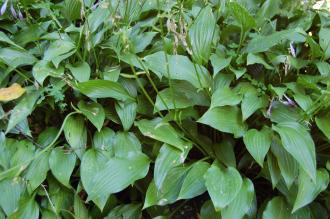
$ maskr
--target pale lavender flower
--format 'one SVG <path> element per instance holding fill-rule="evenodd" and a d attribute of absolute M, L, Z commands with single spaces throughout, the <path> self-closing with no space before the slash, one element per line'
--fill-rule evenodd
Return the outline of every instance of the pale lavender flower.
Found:
<path fill-rule="evenodd" d="M 18 10 L 18 17 L 21 21 L 22 20 L 24 19 L 23 15 L 19 9 Z"/>
<path fill-rule="evenodd" d="M 9 0 L 5 0 L 4 4 L 1 6 L 0 12 L 0 16 L 2 16 L 5 12 L 7 8 L 7 4 Z"/>
<path fill-rule="evenodd" d="M 293 57 L 296 57 L 296 50 L 295 50 L 293 42 L 290 42 L 290 52 Z"/>
<path fill-rule="evenodd" d="M 11 4 L 10 8 L 12 16 L 16 19 L 18 18 L 17 15 L 17 14 L 13 6 L 13 4 Z"/>

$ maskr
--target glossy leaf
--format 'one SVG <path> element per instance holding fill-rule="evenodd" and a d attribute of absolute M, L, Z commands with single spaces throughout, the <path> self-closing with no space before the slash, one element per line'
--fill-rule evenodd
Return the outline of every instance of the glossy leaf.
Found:
<path fill-rule="evenodd" d="M 87 142 L 87 131 L 86 127 L 84 123 L 84 119 L 83 117 L 79 115 L 80 116 L 73 116 L 69 117 L 64 126 L 64 131 L 65 137 L 71 147 L 78 156 L 80 158 L 81 158 L 85 150 Z"/>
<path fill-rule="evenodd" d="M 330 138 L 330 117 L 326 116 L 319 116 L 315 118 L 316 123 L 318 127 L 329 140 Z"/>
<path fill-rule="evenodd" d="M 75 166 L 76 160 L 76 156 L 74 153 L 70 152 L 66 152 L 62 149 L 57 147 L 56 149 L 52 150 L 52 151 L 49 157 L 49 162 L 50 170 L 57 180 L 67 187 L 71 188 L 70 183 L 70 177 L 72 173 Z"/>
<path fill-rule="evenodd" d="M 77 85 L 77 89 L 82 93 L 86 95 L 91 98 L 113 98 L 119 100 L 125 101 L 126 100 L 131 100 L 133 99 L 123 87 L 122 85 L 116 82 L 105 80 L 90 80 L 86 82 L 82 82 Z"/>
<path fill-rule="evenodd" d="M 233 106 L 239 104 L 241 100 L 241 96 L 236 93 L 232 89 L 225 87 L 221 87 L 215 90 L 215 91 L 212 95 L 211 103 L 211 107 L 228 106 Z"/>
<path fill-rule="evenodd" d="M 80 62 L 82 63 L 77 63 L 73 65 L 72 64 L 68 64 L 66 67 L 70 70 L 74 77 L 78 82 L 83 82 L 88 81 L 90 77 L 91 71 L 89 64 L 85 62 Z"/>
<path fill-rule="evenodd" d="M 245 145 L 247 149 L 252 156 L 257 162 L 260 166 L 263 166 L 264 159 L 270 147 L 271 143 L 271 132 L 267 129 L 263 129 L 259 131 L 255 129 L 251 129 L 244 135 L 243 140 Z"/>
<path fill-rule="evenodd" d="M 90 121 L 97 129 L 99 131 L 100 131 L 103 125 L 105 118 L 105 113 L 103 107 L 99 103 L 93 102 L 85 102 L 81 101 L 78 103 L 78 107 L 79 109 Z"/>
<path fill-rule="evenodd" d="M 192 49 L 193 57 L 193 59 L 197 62 L 195 63 L 201 64 L 206 63 L 208 60 L 210 55 L 212 42 L 214 34 L 216 22 L 215 18 L 212 12 L 212 8 L 208 6 L 200 10 L 199 14 L 189 30 L 189 37 Z"/>
<path fill-rule="evenodd" d="M 237 137 L 243 136 L 245 132 L 246 128 L 246 126 L 242 121 L 241 113 L 237 107 L 229 106 L 226 106 L 222 107 L 216 107 L 208 110 L 197 122 L 202 123 L 210 126 L 220 131 L 233 134 Z"/>
<path fill-rule="evenodd" d="M 274 130 L 279 133 L 284 147 L 297 161 L 303 169 L 310 177 L 314 182 L 316 177 L 316 165 L 315 150 L 315 146 L 313 140 L 310 135 L 307 131 L 306 128 L 297 123 L 291 122 L 284 123 L 284 122 L 272 127 Z"/>
<path fill-rule="evenodd" d="M 204 176 L 205 180 L 205 185 L 209 194 L 214 205 L 216 210 L 219 211 L 223 208 L 230 204 L 235 198 L 238 194 L 241 188 L 242 184 L 242 179 L 239 173 L 235 168 L 231 167 L 226 168 L 219 167 L 213 164 L 207 171 Z"/>

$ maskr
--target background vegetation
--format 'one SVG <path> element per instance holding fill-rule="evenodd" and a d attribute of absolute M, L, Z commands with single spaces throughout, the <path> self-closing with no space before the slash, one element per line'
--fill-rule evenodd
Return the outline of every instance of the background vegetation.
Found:
<path fill-rule="evenodd" d="M 62 0 L 51 1 L 35 0 L 1 0 L 0 22 L 0 218 L 160 218 L 280 218 L 327 218 L 330 207 L 329 177 L 330 161 L 330 20 L 329 5 L 324 1 L 268 0 L 209 1 L 197 0 Z"/>

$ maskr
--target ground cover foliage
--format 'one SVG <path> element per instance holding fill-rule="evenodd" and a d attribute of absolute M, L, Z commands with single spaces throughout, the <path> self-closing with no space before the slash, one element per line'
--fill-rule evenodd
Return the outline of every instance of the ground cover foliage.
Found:
<path fill-rule="evenodd" d="M 98 1 L 88 0 L 24 1 L 6 0 L 1 3 L 0 18 L 0 218 L 204 218 L 327 218 L 330 207 L 329 179 L 330 131 L 330 13 L 326 2 L 283 0 L 196 1 L 188 0 L 108 0 Z"/>

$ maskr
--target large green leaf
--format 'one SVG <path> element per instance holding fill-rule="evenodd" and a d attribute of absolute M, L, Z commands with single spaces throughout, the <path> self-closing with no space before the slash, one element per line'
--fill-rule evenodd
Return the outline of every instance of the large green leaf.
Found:
<path fill-rule="evenodd" d="M 87 142 L 87 131 L 86 127 L 84 123 L 84 119 L 82 116 L 78 115 L 79 116 L 72 116 L 68 118 L 64 126 L 64 131 L 65 137 L 67 141 L 71 147 L 78 156 L 80 158 L 81 158 L 85 150 Z"/>
<path fill-rule="evenodd" d="M 165 122 L 160 118 L 156 118 L 152 120 L 145 120 L 145 119 L 135 122 L 135 125 L 138 127 L 142 134 L 149 137 L 157 140 L 171 145 L 177 148 L 182 151 L 188 150 L 191 146 L 192 145 L 184 140 L 183 141 L 182 135 L 167 122 Z"/>
<path fill-rule="evenodd" d="M 81 63 L 69 64 L 66 67 L 70 70 L 74 77 L 78 82 L 83 82 L 88 81 L 90 77 L 91 71 L 89 64 L 85 62 L 79 62 Z"/>
<path fill-rule="evenodd" d="M 213 77 L 214 77 L 222 70 L 228 66 L 229 66 L 232 59 L 231 57 L 227 58 L 222 57 L 217 54 L 212 54 L 210 58 L 213 69 Z"/>
<path fill-rule="evenodd" d="M 236 2 L 229 2 L 228 5 L 229 10 L 239 24 L 243 30 L 244 32 L 256 26 L 256 22 L 254 18 L 249 12 L 248 10 L 238 3 Z"/>
<path fill-rule="evenodd" d="M 137 107 L 137 103 L 135 102 L 117 102 L 115 106 L 116 111 L 120 119 L 122 124 L 125 131 L 127 131 L 130 129 L 134 122 L 136 115 Z"/>
<path fill-rule="evenodd" d="M 15 180 L 9 179 L 4 180 L 0 181 L 0 194 L 1 192 L 0 201 L 0 205 L 6 215 L 10 215 L 11 214 L 15 211 L 17 210 L 20 198 L 23 193 L 25 189 L 24 183 L 21 179 Z"/>
<path fill-rule="evenodd" d="M 207 171 L 204 176 L 205 180 L 205 185 L 215 208 L 218 211 L 225 207 L 233 201 L 238 194 L 241 188 L 242 184 L 242 179 L 239 173 L 235 168 L 231 167 L 226 168 L 220 167 L 216 166 L 218 165 L 213 164 Z"/>
<path fill-rule="evenodd" d="M 242 98 L 240 98 L 242 97 L 230 88 L 228 87 L 218 87 L 212 95 L 211 103 L 211 107 L 228 106 L 233 106 L 239 104 Z"/>
<path fill-rule="evenodd" d="M 210 164 L 206 162 L 200 161 L 202 162 L 197 162 L 192 165 L 191 168 L 185 177 L 179 194 L 178 199 L 190 199 L 202 194 L 206 191 L 205 183 L 205 179 L 203 177 L 205 173 L 206 173 L 210 166 Z"/>
<path fill-rule="evenodd" d="M 298 175 L 299 167 L 299 166 L 298 162 L 293 158 L 293 156 L 284 149 L 279 138 L 275 137 L 274 136 L 271 146 L 271 150 L 274 155 L 275 155 L 280 171 L 280 172 L 283 177 L 286 184 L 289 189 Z"/>
<path fill-rule="evenodd" d="M 110 211 L 110 212 L 104 219 L 123 218 L 128 219 L 141 218 L 141 204 L 128 204 L 124 205 L 121 205 L 117 206 Z"/>
<path fill-rule="evenodd" d="M 189 37 L 192 50 L 193 58 L 197 64 L 203 64 L 208 62 L 211 50 L 211 47 L 215 29 L 216 21 L 214 16 L 212 12 L 212 8 L 209 6 L 207 6 L 200 11 L 198 16 L 192 25 L 189 29 Z"/>
<path fill-rule="evenodd" d="M 311 202 L 316 198 L 318 194 L 327 188 L 329 183 L 329 174 L 327 170 L 323 169 L 318 169 L 316 175 L 316 182 L 311 181 L 308 175 L 304 171 L 300 171 L 299 175 L 298 184 L 298 192 L 294 205 L 292 212 L 296 212 L 299 209 L 303 207 Z"/>
<path fill-rule="evenodd" d="M 88 198 L 92 199 L 101 195 L 116 193 L 121 191 L 134 182 L 139 179 L 145 177 L 149 169 L 149 160 L 147 156 L 141 153 L 131 156 L 128 158 L 111 158 L 96 175 L 94 179 L 91 191 Z"/>
<path fill-rule="evenodd" d="M 155 162 L 154 173 L 154 181 L 156 186 L 159 191 L 162 187 L 164 181 L 170 169 L 183 163 L 187 154 L 184 150 L 183 152 L 172 146 L 165 144 L 160 148 L 160 150 Z"/>
<path fill-rule="evenodd" d="M 49 61 L 41 60 L 40 60 L 33 66 L 32 73 L 35 79 L 42 85 L 45 79 L 49 76 L 56 77 L 60 77 L 64 72 L 64 68 L 61 66 L 57 67 L 59 68 L 54 68 L 50 62 Z"/>
<path fill-rule="evenodd" d="M 4 63 L 12 68 L 17 68 L 15 67 L 26 65 L 30 65 L 34 64 L 37 60 L 35 57 L 26 51 L 18 50 L 11 48 L 1 48 L 0 51 L 0 60 Z"/>
<path fill-rule="evenodd" d="M 330 48 L 329 44 L 330 38 L 329 36 L 330 32 L 330 28 L 328 28 L 322 27 L 319 32 L 319 44 L 322 49 L 324 53 L 324 57 L 327 58 L 329 58 L 330 56 Z"/>
<path fill-rule="evenodd" d="M 276 32 L 266 36 L 260 35 L 255 36 L 248 44 L 246 50 L 246 52 L 251 53 L 255 53 L 267 51 L 267 50 L 276 45 L 281 43 L 282 41 L 287 40 L 299 42 L 304 42 L 305 38 L 304 34 L 306 33 L 300 29 L 287 29 L 289 30 L 284 30 Z"/>
<path fill-rule="evenodd" d="M 61 61 L 69 57 L 75 53 L 75 45 L 72 41 L 65 39 L 61 39 L 63 40 L 57 40 L 51 43 L 47 49 L 44 54 L 43 60 L 49 61 L 53 62 L 54 65 L 57 69 Z"/>
<path fill-rule="evenodd" d="M 261 167 L 263 166 L 264 159 L 270 147 L 271 143 L 271 132 L 267 129 L 263 129 L 259 131 L 255 129 L 251 129 L 244 135 L 243 140 L 245 145 L 248 151 Z"/>
<path fill-rule="evenodd" d="M 54 175 L 57 180 L 67 187 L 70 188 L 70 177 L 74 169 L 76 161 L 76 156 L 75 154 L 71 152 L 67 152 L 62 149 L 58 147 L 54 149 L 53 149 L 49 157 L 49 166 L 53 175 Z"/>
<path fill-rule="evenodd" d="M 86 95 L 91 98 L 113 98 L 119 100 L 125 101 L 126 100 L 134 100 L 124 88 L 122 85 L 117 82 L 110 81 L 106 80 L 88 80 L 90 81 L 78 83 L 77 88 L 80 92 Z"/>
<path fill-rule="evenodd" d="M 88 212 L 88 211 L 83 202 L 77 194 L 75 194 L 74 197 L 74 208 L 75 216 L 78 218 L 85 219 L 89 219 Z"/>
<path fill-rule="evenodd" d="M 99 132 L 95 132 L 93 139 L 93 146 L 96 148 L 103 150 L 112 150 L 113 144 L 115 137 L 115 132 L 111 129 L 107 127 L 103 127 Z"/>
<path fill-rule="evenodd" d="M 38 219 L 39 217 L 39 207 L 37 203 L 34 199 L 34 197 L 28 197 L 30 198 L 25 198 L 25 199 L 20 201 L 19 209 L 9 216 L 8 219 L 15 219 L 19 218 L 28 219 Z"/>
<path fill-rule="evenodd" d="M 103 125 L 105 118 L 105 113 L 103 108 L 101 104 L 94 102 L 87 102 L 81 101 L 78 103 L 78 107 L 81 112 L 86 116 L 97 129 L 99 131 L 100 131 Z"/>
<path fill-rule="evenodd" d="M 253 208 L 253 201 L 255 197 L 255 193 L 254 186 L 251 180 L 247 178 L 246 177 L 243 181 L 241 188 L 237 193 L 238 193 L 235 198 L 226 208 L 222 209 L 221 214 L 222 218 L 224 219 L 243 218 L 244 215 L 248 214 L 250 209 Z"/>
<path fill-rule="evenodd" d="M 211 78 L 206 68 L 200 65 L 191 62 L 187 56 L 177 55 L 168 55 L 163 52 L 158 52 L 144 57 L 147 67 L 156 74 L 159 78 L 166 77 L 170 79 L 182 80 L 187 81 L 197 88 L 205 88 L 209 87 Z M 167 55 L 167 61 L 165 60 Z M 166 67 L 168 63 L 168 68 Z"/>
<path fill-rule="evenodd" d="M 273 131 L 274 129 L 280 135 L 284 148 L 295 158 L 302 168 L 311 178 L 315 183 L 316 175 L 316 163 L 315 146 L 313 140 L 310 135 L 306 128 L 298 123 L 294 122 L 283 122 L 273 127 Z"/>
<path fill-rule="evenodd" d="M 90 195 L 93 189 L 94 185 L 94 179 L 97 175 L 99 171 L 103 168 L 104 165 L 109 159 L 105 153 L 99 150 L 95 149 L 91 149 L 84 153 L 84 154 L 81 162 L 80 169 L 81 180 L 84 188 L 88 195 Z M 92 198 L 92 201 L 102 210 L 104 207 L 109 196 L 109 194 L 103 193 L 99 193 Z"/>
<path fill-rule="evenodd" d="M 6 133 L 7 133 L 19 123 L 32 113 L 33 109 L 35 106 L 35 104 L 38 99 L 40 95 L 39 91 L 34 91 L 25 95 L 23 99 L 21 99 L 11 112 L 11 114 L 6 131 Z"/>
<path fill-rule="evenodd" d="M 277 218 L 286 219 L 293 218 L 286 202 L 283 197 L 277 196 L 268 202 L 264 211 L 263 210 L 262 218 L 265 219 L 270 219 Z"/>
<path fill-rule="evenodd" d="M 317 116 L 315 119 L 316 123 L 318 127 L 329 140 L 330 140 L 330 117 L 325 115 L 321 116 Z"/>
<path fill-rule="evenodd" d="M 202 123 L 210 126 L 220 131 L 228 133 L 231 133 L 235 135 L 235 137 L 239 137 L 243 136 L 246 130 L 246 125 L 243 123 L 241 114 L 240 109 L 234 106 L 225 106 L 223 107 L 217 107 L 209 109 L 197 122 Z"/>
<path fill-rule="evenodd" d="M 267 103 L 267 98 L 266 98 L 263 96 L 259 97 L 255 94 L 247 93 L 249 94 L 244 95 L 241 105 L 242 112 L 242 116 L 244 121 L 248 118 L 259 109 L 262 108 L 266 107 Z"/>
<path fill-rule="evenodd" d="M 127 158 L 133 155 L 139 154 L 141 151 L 141 143 L 140 143 L 138 138 L 131 132 L 130 133 L 126 132 L 117 132 L 117 133 L 114 139 L 113 145 L 114 153 L 116 157 L 120 157 Z"/>
<path fill-rule="evenodd" d="M 48 152 L 46 152 L 42 154 L 31 163 L 28 168 L 26 173 L 25 177 L 28 181 L 28 191 L 29 189 L 31 194 L 45 179 L 46 179 L 48 170 L 49 170 L 49 159 L 50 153 Z"/>

